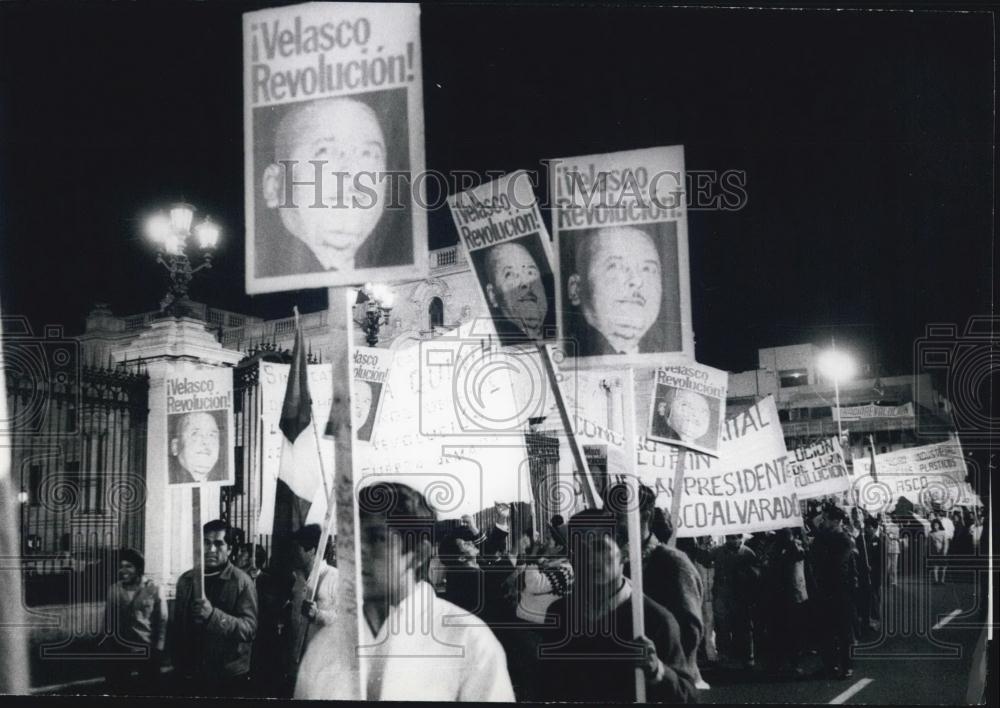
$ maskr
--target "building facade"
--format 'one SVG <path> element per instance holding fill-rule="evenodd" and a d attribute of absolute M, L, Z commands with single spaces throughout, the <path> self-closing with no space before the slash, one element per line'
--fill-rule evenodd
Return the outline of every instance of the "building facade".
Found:
<path fill-rule="evenodd" d="M 867 454 L 869 444 L 873 441 L 877 454 L 946 440 L 953 431 L 950 402 L 934 387 L 930 374 L 909 374 L 892 376 L 855 378 L 838 384 L 841 413 L 840 427 L 848 441 L 852 457 Z M 820 437 L 836 436 L 838 432 L 837 409 L 837 391 L 833 381 L 824 378 L 816 365 L 822 349 L 810 344 L 758 349 L 758 369 L 730 374 L 727 406 L 731 412 L 751 404 L 763 396 L 774 395 L 787 447 L 792 449 Z"/>

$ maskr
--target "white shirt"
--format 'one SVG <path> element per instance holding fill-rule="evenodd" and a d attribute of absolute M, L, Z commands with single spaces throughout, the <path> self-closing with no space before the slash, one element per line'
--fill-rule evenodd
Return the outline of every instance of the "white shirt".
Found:
<path fill-rule="evenodd" d="M 376 636 L 364 617 L 360 623 L 361 645 L 358 650 L 366 692 L 364 700 L 390 700 L 511 702 L 515 699 L 502 646 L 484 622 L 460 608 L 438 597 L 429 583 L 419 582 L 399 605 L 391 608 Z M 336 625 L 321 627 L 309 644 L 301 665 L 295 691 L 295 698 L 332 700 L 356 698 L 348 694 L 350 682 L 344 680 L 347 657 L 354 648 L 345 646 L 344 634 Z"/>
<path fill-rule="evenodd" d="M 955 530 L 955 526 L 953 520 L 946 516 L 940 517 L 940 519 L 948 542 L 952 541 L 954 536 Z"/>
<path fill-rule="evenodd" d="M 302 645 L 301 633 L 307 631 L 306 643 L 311 641 L 320 627 L 332 623 L 336 612 L 336 599 L 337 569 L 331 566 L 324 561 L 320 561 L 319 574 L 315 596 L 316 607 L 318 615 L 311 623 L 299 612 L 304 599 L 313 599 L 306 578 L 296 574 L 292 592 L 293 611 L 291 617 L 291 630 L 294 636 L 293 645 L 297 647 Z"/>

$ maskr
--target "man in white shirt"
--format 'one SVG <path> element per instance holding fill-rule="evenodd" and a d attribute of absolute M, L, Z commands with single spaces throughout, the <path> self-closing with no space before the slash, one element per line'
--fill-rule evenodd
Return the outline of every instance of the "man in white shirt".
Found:
<path fill-rule="evenodd" d="M 946 537 L 945 554 L 949 553 L 950 545 L 953 540 L 955 532 L 955 524 L 945 511 L 940 510 L 936 512 L 937 518 L 941 521 Z"/>
<path fill-rule="evenodd" d="M 331 566 L 323 558 L 319 562 L 318 577 L 312 586 L 309 581 L 322 531 L 318 524 L 310 524 L 300 528 L 292 537 L 292 550 L 294 554 L 294 581 L 292 589 L 292 610 L 290 618 L 289 667 L 291 679 L 288 690 L 292 689 L 300 660 L 304 654 L 304 650 L 322 627 L 332 625 L 336 614 L 336 597 L 337 569 Z"/>
<path fill-rule="evenodd" d="M 421 494 L 402 484 L 378 483 L 358 491 L 362 561 L 362 590 L 363 600 L 358 647 L 345 646 L 343 635 L 332 627 L 321 628 L 309 644 L 299 674 L 294 697 L 308 699 L 335 699 L 351 697 L 344 695 L 344 667 L 351 652 L 359 651 L 365 700 L 478 701 L 515 701 L 502 646 L 485 623 L 458 607 L 437 597 L 426 577 L 433 546 L 432 539 L 435 515 Z"/>

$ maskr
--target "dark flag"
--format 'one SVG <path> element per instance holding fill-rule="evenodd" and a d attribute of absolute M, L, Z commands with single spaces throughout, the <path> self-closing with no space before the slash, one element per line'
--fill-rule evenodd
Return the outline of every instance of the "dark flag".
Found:
<path fill-rule="evenodd" d="M 279 425 L 283 435 L 283 440 L 275 498 L 273 534 L 277 552 L 295 531 L 308 523 L 323 523 L 327 502 L 318 442 L 312 412 L 312 401 L 308 384 L 308 373 L 301 328 L 296 311 L 296 332 L 291 365 Z"/>

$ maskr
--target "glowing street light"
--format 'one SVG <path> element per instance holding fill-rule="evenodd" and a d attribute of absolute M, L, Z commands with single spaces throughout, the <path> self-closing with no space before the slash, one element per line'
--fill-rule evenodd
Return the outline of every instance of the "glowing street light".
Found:
<path fill-rule="evenodd" d="M 852 378 L 856 372 L 856 366 L 854 360 L 845 352 L 832 348 L 829 350 L 825 351 L 819 356 L 818 363 L 819 370 L 824 377 L 837 383 L 841 381 L 846 381 Z"/>
<path fill-rule="evenodd" d="M 856 366 L 854 360 L 845 352 L 837 350 L 834 342 L 830 349 L 820 354 L 817 363 L 820 372 L 824 377 L 833 381 L 835 389 L 835 403 L 837 411 L 836 417 L 837 421 L 838 437 L 842 443 L 843 433 L 842 428 L 839 392 L 839 382 L 849 380 L 856 374 Z"/>
<path fill-rule="evenodd" d="M 221 230 L 208 216 L 192 227 L 195 209 L 190 204 L 179 203 L 170 207 L 167 212 L 160 211 L 150 216 L 145 225 L 146 235 L 157 249 L 157 262 L 166 268 L 170 277 L 170 288 L 161 303 L 161 311 L 174 316 L 181 316 L 190 312 L 186 304 L 189 285 L 195 273 L 212 267 L 212 255 L 218 243 Z M 194 250 L 200 249 L 202 261 L 198 266 L 192 267 L 188 252 L 190 246 Z"/>

